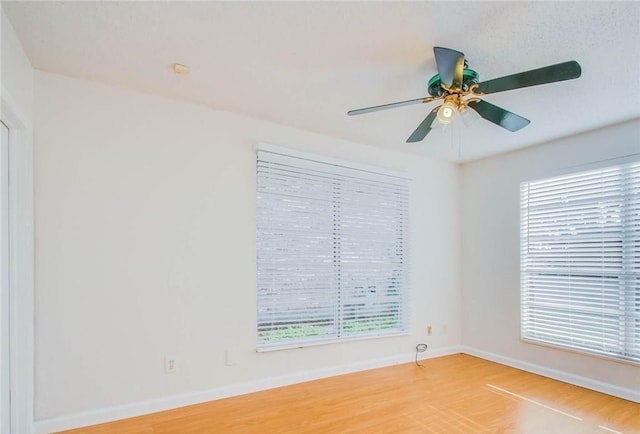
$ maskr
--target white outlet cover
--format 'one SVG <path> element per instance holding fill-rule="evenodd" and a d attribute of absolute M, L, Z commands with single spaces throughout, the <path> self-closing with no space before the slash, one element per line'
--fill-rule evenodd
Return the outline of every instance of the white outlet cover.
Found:
<path fill-rule="evenodd" d="M 177 362 L 175 358 L 175 357 L 166 356 L 165 359 L 165 373 L 167 374 L 176 372 L 177 368 Z"/>

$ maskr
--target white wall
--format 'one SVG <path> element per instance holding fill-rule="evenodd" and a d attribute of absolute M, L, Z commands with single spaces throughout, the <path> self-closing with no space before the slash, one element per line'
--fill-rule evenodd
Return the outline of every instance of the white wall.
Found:
<path fill-rule="evenodd" d="M 33 223 L 33 149 L 32 132 L 33 110 L 33 70 L 12 26 L 2 10 L 0 12 L 1 41 L 0 94 L 0 118 L 10 129 L 9 164 L 9 229 L 10 247 L 9 282 L 11 298 L 10 306 L 11 360 L 12 382 L 11 386 L 12 414 L 11 420 L 12 432 L 21 433 L 31 432 L 33 423 L 33 296 L 34 292 Z"/>
<path fill-rule="evenodd" d="M 640 394 L 640 367 L 532 344 L 520 342 L 519 306 L 519 185 L 522 181 L 551 176 L 572 167 L 640 153 L 640 120 L 627 123 L 463 165 L 461 176 L 461 205 L 463 292 L 462 320 L 463 344 L 486 357 L 564 374 L 565 380 L 588 380 L 590 386 L 638 399 Z M 588 170 L 585 165 L 575 170 Z"/>
<path fill-rule="evenodd" d="M 20 110 L 21 114 L 30 119 L 33 111 L 33 70 L 20 42 L 10 22 L 6 16 L 3 9 L 0 9 L 1 13 L 1 64 L 0 62 L 2 89 L 2 97 L 11 101 L 14 106 Z"/>
<path fill-rule="evenodd" d="M 123 415 L 121 406 L 252 382 L 268 386 L 270 379 L 306 378 L 373 364 L 411 361 L 417 342 L 428 342 L 432 353 L 445 352 L 460 343 L 460 324 L 458 169 L 457 165 L 356 144 L 219 111 L 46 73 L 36 73 L 35 183 L 36 187 L 36 417 L 42 429 Z M 253 146 L 259 141 L 349 160 L 407 171 L 414 177 L 411 192 L 411 268 L 412 330 L 409 336 L 355 342 L 257 354 L 255 350 L 255 157 Z M 164 374 L 163 356 L 176 357 L 179 372 Z M 236 364 L 225 366 L 225 351 L 229 351 Z M 434 335 L 427 338 L 424 331 L 427 324 L 434 325 Z"/>

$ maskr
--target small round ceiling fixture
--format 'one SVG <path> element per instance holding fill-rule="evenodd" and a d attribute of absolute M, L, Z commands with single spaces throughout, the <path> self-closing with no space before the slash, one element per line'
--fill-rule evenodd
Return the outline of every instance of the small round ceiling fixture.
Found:
<path fill-rule="evenodd" d="M 189 74 L 190 70 L 188 66 L 176 63 L 173 66 L 173 70 L 175 74 L 179 75 L 184 76 Z"/>

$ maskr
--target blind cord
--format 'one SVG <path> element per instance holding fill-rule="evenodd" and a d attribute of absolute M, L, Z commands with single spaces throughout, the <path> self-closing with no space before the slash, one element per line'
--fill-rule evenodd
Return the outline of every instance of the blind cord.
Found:
<path fill-rule="evenodd" d="M 416 351 L 415 362 L 417 366 L 423 366 L 422 364 L 418 363 L 418 353 L 421 353 L 426 351 L 427 349 L 427 345 L 425 344 L 420 344 L 416 345 Z"/>

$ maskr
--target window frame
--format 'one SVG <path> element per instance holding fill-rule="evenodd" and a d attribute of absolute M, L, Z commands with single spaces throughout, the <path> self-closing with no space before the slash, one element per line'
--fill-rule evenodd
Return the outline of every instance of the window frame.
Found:
<path fill-rule="evenodd" d="M 410 287 L 409 278 L 409 256 L 408 237 L 409 227 L 408 216 L 409 186 L 411 179 L 406 173 L 335 158 L 327 157 L 276 146 L 260 143 L 256 148 L 257 171 L 256 176 L 256 257 L 257 277 L 256 344 L 256 350 L 260 352 L 362 340 L 383 338 L 397 336 L 405 336 L 409 334 L 410 321 L 409 317 L 410 313 L 409 296 Z M 295 160 L 309 164 L 314 167 L 318 165 L 324 166 L 328 169 L 352 174 L 359 173 L 364 177 L 358 182 L 368 182 L 372 179 L 391 177 L 396 182 L 404 185 L 404 198 L 407 207 L 402 211 L 393 211 L 401 214 L 404 220 L 401 224 L 404 229 L 402 236 L 401 268 L 398 272 L 401 277 L 402 286 L 401 290 L 397 295 L 399 302 L 397 314 L 398 326 L 391 331 L 387 331 L 383 328 L 373 329 L 366 329 L 364 333 L 349 333 L 344 326 L 347 316 L 345 312 L 338 313 L 339 318 L 334 325 L 337 330 L 334 335 L 324 335 L 320 338 L 307 337 L 302 339 L 292 341 L 287 339 L 270 343 L 265 342 L 260 336 L 261 330 L 260 269 L 261 265 L 260 258 L 260 232 L 261 216 L 259 207 L 260 195 L 260 173 L 261 155 L 271 154 L 276 155 L 275 159 L 281 158 Z M 345 288 L 349 285 L 345 285 L 334 289 L 342 293 L 344 298 L 354 294 Z M 338 301 L 339 308 L 346 306 L 346 302 Z M 336 213 L 334 210 L 334 225 L 341 223 L 335 221 Z M 374 303 L 373 297 L 366 303 Z M 375 314 L 376 318 L 381 319 L 380 314 Z M 334 252 L 334 265 L 336 261 Z"/>
<path fill-rule="evenodd" d="M 628 324 L 640 321 L 640 316 L 633 315 L 633 304 L 630 308 L 625 305 L 624 311 L 632 311 L 632 317 L 625 317 L 626 323 L 624 330 L 619 332 L 619 340 L 623 334 L 626 340 L 624 352 L 632 355 L 610 353 L 586 348 L 581 348 L 575 344 L 554 342 L 526 335 L 525 318 L 525 274 L 524 265 L 525 245 L 523 225 L 523 220 L 525 211 L 523 204 L 523 189 L 525 185 L 556 180 L 561 178 L 582 175 L 592 172 L 600 172 L 616 168 L 621 169 L 634 167 L 636 173 L 640 162 L 640 153 L 579 166 L 567 167 L 544 176 L 523 180 L 520 184 L 519 198 L 520 214 L 519 226 L 520 234 L 520 282 L 519 290 L 520 298 L 520 340 L 526 343 L 558 349 L 636 366 L 640 365 L 640 353 L 635 355 L 634 340 L 638 340 L 637 331 L 633 325 L 629 328 Z M 621 268 L 625 268 L 631 258 L 640 258 L 640 249 L 636 246 L 628 252 L 629 256 L 621 256 Z M 640 289 L 635 294 L 627 289 L 620 292 L 621 297 L 628 300 L 624 303 L 638 303 L 634 301 L 640 296 Z M 618 280 L 634 280 L 640 278 L 636 271 L 632 273 L 620 271 Z M 636 243 L 640 242 L 637 236 L 624 239 L 621 243 Z M 624 185 L 629 186 L 631 181 L 627 181 Z M 637 223 L 632 227 L 637 230 Z M 626 195 L 624 201 L 630 200 Z M 625 251 L 625 247 L 621 247 L 621 251 Z M 626 228 L 632 225 L 622 226 Z M 624 284 L 626 288 L 630 284 Z"/>

